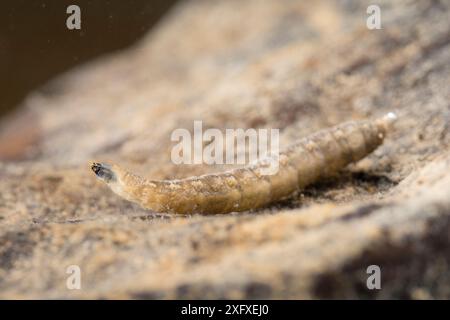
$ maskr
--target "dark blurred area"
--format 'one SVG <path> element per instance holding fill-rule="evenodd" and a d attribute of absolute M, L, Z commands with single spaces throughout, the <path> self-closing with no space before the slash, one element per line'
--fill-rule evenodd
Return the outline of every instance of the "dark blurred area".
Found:
<path fill-rule="evenodd" d="M 13 110 L 29 92 L 39 87 L 52 78 L 74 66 L 103 54 L 129 46 L 147 32 L 168 10 L 178 0 L 54 0 L 50 1 L 20 0 L 2 1 L 0 12 L 0 117 Z M 69 30 L 66 26 L 66 19 L 71 15 L 65 12 L 69 5 L 78 5 L 81 10 L 81 30 Z"/>

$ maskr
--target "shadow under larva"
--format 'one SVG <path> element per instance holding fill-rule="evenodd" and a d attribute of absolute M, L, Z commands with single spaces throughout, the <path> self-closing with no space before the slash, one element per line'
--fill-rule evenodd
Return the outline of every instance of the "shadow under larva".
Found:
<path fill-rule="evenodd" d="M 331 128 L 319 131 L 288 146 L 279 156 L 278 171 L 270 175 L 260 173 L 268 165 L 266 161 L 261 161 L 243 168 L 226 171 L 221 173 L 198 176 L 177 180 L 147 180 L 128 171 L 115 164 L 97 163 L 92 163 L 91 168 L 99 179 L 104 182 L 117 194 L 125 199 L 139 204 L 144 208 L 157 212 L 185 214 L 197 213 L 204 214 L 215 214 L 249 210 L 266 206 L 283 198 L 321 179 L 332 175 L 349 164 L 361 160 L 381 145 L 387 133 L 391 128 L 398 116 L 391 112 L 382 117 L 374 120 L 346 122 Z"/>

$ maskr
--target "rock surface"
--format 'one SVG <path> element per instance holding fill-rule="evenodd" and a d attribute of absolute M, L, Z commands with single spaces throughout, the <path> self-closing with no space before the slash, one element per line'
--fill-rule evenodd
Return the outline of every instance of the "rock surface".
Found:
<path fill-rule="evenodd" d="M 0 261 L 0 298 L 450 298 L 450 6 L 448 1 L 377 1 L 381 8 L 382 30 L 367 30 L 366 23 L 368 1 L 221 1 L 190 1 L 181 3 L 142 41 L 130 49 L 95 61 L 72 71 L 29 96 L 19 113 L 4 121 L 0 129 Z M 175 165 L 170 160 L 170 133 L 177 128 L 193 129 L 193 120 L 202 120 L 205 128 L 280 128 L 282 146 L 319 129 L 351 119 L 364 119 L 377 116 L 395 109 L 400 117 L 395 131 L 376 152 L 335 177 L 312 186 L 269 208 L 246 213 L 210 216 L 180 216 L 148 212 L 115 196 L 90 173 L 88 160 L 114 161 L 150 178 L 177 178 L 228 169 L 223 166 Z M 66 267 L 78 264 L 82 274 L 82 290 L 66 289 Z M 366 268 L 375 263 L 382 271 L 382 290 L 368 290 Z"/>

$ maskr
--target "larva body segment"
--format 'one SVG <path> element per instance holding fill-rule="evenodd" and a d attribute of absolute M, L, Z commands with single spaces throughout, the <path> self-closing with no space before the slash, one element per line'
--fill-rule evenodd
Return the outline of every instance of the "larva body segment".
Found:
<path fill-rule="evenodd" d="M 269 175 L 261 174 L 263 166 L 267 166 L 267 162 L 261 161 L 253 165 L 217 174 L 212 174 L 178 180 L 164 180 L 160 181 L 146 180 L 127 171 L 116 165 L 93 163 L 92 169 L 100 179 L 107 183 L 114 192 L 128 200 L 138 203 L 145 208 L 160 212 L 187 214 L 193 213 L 214 214 L 248 210 L 261 207 L 290 195 L 299 188 L 303 188 L 321 178 L 330 176 L 350 163 L 358 161 L 368 155 L 382 143 L 387 132 L 396 118 L 395 114 L 390 113 L 382 118 L 372 121 L 349 122 L 324 130 L 320 131 L 293 144 L 279 155 L 278 170 L 275 174 Z"/>

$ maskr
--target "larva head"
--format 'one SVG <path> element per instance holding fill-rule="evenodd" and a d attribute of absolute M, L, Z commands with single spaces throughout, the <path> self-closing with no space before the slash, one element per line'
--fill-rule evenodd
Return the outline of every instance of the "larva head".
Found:
<path fill-rule="evenodd" d="M 108 184 L 108 183 L 115 182 L 117 179 L 116 175 L 112 169 L 111 165 L 104 163 L 100 163 L 94 162 L 91 164 L 91 168 L 99 180 L 103 181 Z"/>

